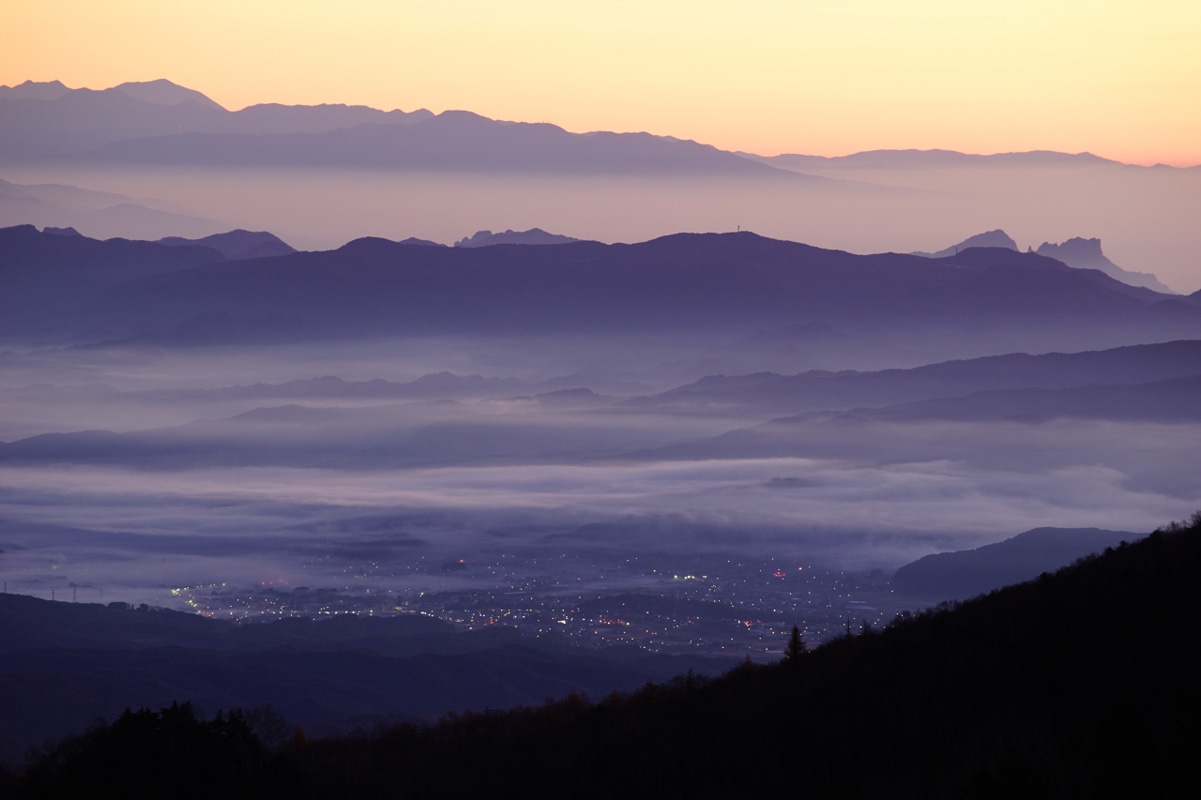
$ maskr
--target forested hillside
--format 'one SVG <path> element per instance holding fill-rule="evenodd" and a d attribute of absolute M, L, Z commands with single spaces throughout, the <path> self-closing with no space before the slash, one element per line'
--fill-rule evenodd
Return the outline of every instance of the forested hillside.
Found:
<path fill-rule="evenodd" d="M 134 713 L 47 750 L 31 762 L 24 776 L 10 776 L 8 790 L 20 797 L 115 796 L 464 797 L 992 797 L 1194 797 L 1201 784 L 1193 764 L 1201 740 L 1197 609 L 1201 604 L 1201 518 L 1199 513 L 1187 524 L 1176 524 L 1052 574 L 963 603 L 898 618 L 883 631 L 863 627 L 815 650 L 764 668 L 747 665 L 711 682 L 690 676 L 589 702 L 575 695 L 544 707 L 450 715 L 433 727 L 403 725 L 313 742 L 274 721 L 234 714 L 198 721 L 189 707 Z"/>

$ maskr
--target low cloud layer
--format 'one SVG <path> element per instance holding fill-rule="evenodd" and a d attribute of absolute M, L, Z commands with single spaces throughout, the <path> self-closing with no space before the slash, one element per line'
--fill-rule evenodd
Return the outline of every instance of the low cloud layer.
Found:
<path fill-rule="evenodd" d="M 62 352 L 7 357 L 4 429 L 26 435 L 0 447 L 0 570 L 11 592 L 178 605 L 180 587 L 306 586 L 396 596 L 488 585 L 487 561 L 555 578 L 557 558 L 584 559 L 599 587 L 642 580 L 629 559 L 724 554 L 753 560 L 779 557 L 835 569 L 892 569 L 930 552 L 973 547 L 1045 525 L 1144 531 L 1201 507 L 1201 423 L 1058 417 L 1041 421 L 908 419 L 860 413 L 815 413 L 784 420 L 757 417 L 754 404 L 678 408 L 623 403 L 654 370 L 649 353 L 640 373 L 565 373 L 563 351 L 547 351 L 486 375 L 501 382 L 442 378 L 424 383 L 441 388 L 417 399 L 400 396 L 411 389 L 336 386 L 309 378 L 336 374 L 345 381 L 410 381 L 449 364 L 434 342 L 388 367 L 386 344 L 343 363 L 318 352 L 193 353 L 175 360 L 146 354 Z"/>
<path fill-rule="evenodd" d="M 893 568 L 929 552 L 975 546 L 1042 525 L 1142 530 L 1190 511 L 1195 502 L 1144 486 L 1131 486 L 1129 476 L 1114 467 L 1086 464 L 1000 469 L 944 460 L 881 464 L 821 459 L 774 458 L 579 465 L 536 465 L 371 471 L 259 468 L 154 472 L 93 467 L 4 468 L 0 504 L 6 521 L 0 535 L 4 572 L 13 585 L 42 590 L 55 585 L 108 586 L 109 596 L 154 599 L 172 585 L 274 581 L 320 586 L 363 571 L 364 562 L 396 566 L 466 554 L 592 550 L 630 553 L 711 550 L 768 556 L 787 554 L 843 568 Z"/>

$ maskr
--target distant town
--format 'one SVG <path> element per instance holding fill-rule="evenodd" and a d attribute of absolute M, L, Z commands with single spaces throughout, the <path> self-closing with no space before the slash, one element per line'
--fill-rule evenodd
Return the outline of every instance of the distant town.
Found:
<path fill-rule="evenodd" d="M 747 654 L 754 659 L 778 658 L 794 623 L 815 644 L 846 633 L 887 624 L 897 613 L 910 608 L 897 598 L 886 575 L 880 571 L 857 573 L 828 570 L 783 559 L 751 560 L 718 556 L 606 557 L 593 555 L 525 557 L 503 555 L 485 559 L 417 560 L 398 571 L 367 561 L 343 587 L 269 584 L 253 588 L 219 584 L 172 589 L 172 595 L 205 616 L 254 622 L 291 617 L 321 617 L 345 614 L 373 615 L 422 614 L 445 620 L 465 630 L 506 626 L 526 635 L 590 647 L 634 646 L 655 652 L 714 655 Z"/>

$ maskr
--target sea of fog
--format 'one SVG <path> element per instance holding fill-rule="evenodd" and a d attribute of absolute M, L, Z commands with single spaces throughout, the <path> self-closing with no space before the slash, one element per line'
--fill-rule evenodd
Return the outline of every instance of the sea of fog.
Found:
<path fill-rule="evenodd" d="M 1042 422 L 866 421 L 819 414 L 784 424 L 742 409 L 642 407 L 627 400 L 671 387 L 669 365 L 696 355 L 666 343 L 622 350 L 582 371 L 552 358 L 491 358 L 489 345 L 431 341 L 423 344 L 333 345 L 307 350 L 52 350 L 4 354 L 0 380 L 0 440 L 11 443 L 0 459 L 0 573 L 8 591 L 51 598 L 186 607 L 193 587 L 309 587 L 397 598 L 454 587 L 510 585 L 522 575 L 545 575 L 556 558 L 584 563 L 574 585 L 607 592 L 640 585 L 647 575 L 622 567 L 633 559 L 722 554 L 848 571 L 890 570 L 930 552 L 976 547 L 1041 525 L 1143 531 L 1196 510 L 1201 493 L 1198 425 L 1069 418 Z M 375 379 L 406 385 L 386 397 L 362 383 Z M 441 371 L 488 380 L 439 379 L 406 383 Z M 488 563 L 506 567 L 462 571 L 452 566 Z M 629 370 L 613 369 L 625 351 Z"/>

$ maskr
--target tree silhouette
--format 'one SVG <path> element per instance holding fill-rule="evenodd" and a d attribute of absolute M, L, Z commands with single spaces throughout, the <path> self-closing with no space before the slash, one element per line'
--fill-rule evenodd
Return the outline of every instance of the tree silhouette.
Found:
<path fill-rule="evenodd" d="M 807 645 L 804 641 L 799 628 L 794 624 L 784 656 L 784 662 L 791 665 L 795 665 L 799 664 L 801 659 L 808 651 Z"/>

